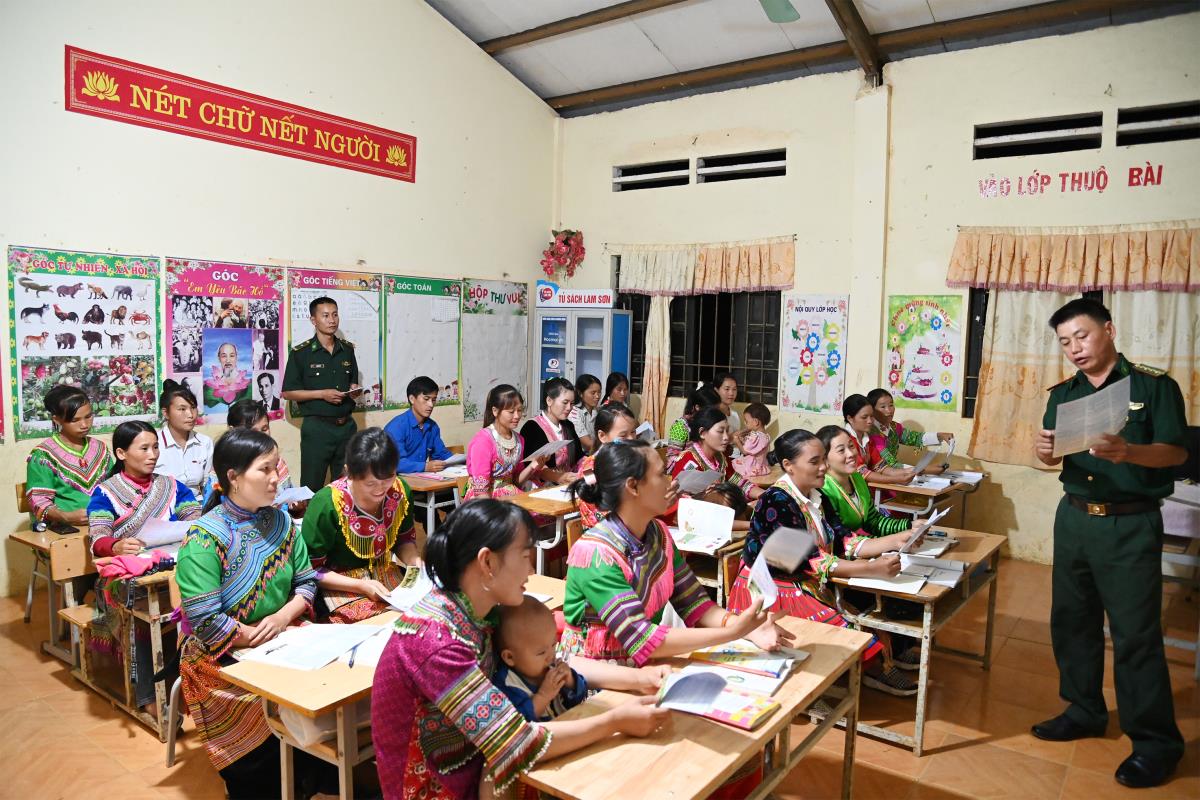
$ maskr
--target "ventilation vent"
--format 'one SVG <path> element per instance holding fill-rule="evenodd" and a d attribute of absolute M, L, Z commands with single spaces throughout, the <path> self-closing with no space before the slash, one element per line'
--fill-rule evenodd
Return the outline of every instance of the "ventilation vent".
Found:
<path fill-rule="evenodd" d="M 759 152 L 704 157 L 697 159 L 697 181 L 702 183 L 786 176 L 786 148 Z"/>
<path fill-rule="evenodd" d="M 1121 146 L 1193 139 L 1200 138 L 1200 101 L 1187 102 L 1118 110 L 1117 145 Z"/>
<path fill-rule="evenodd" d="M 1100 112 L 1086 114 L 978 125 L 974 129 L 974 160 L 1074 151 L 1101 148 L 1102 116 Z"/>
<path fill-rule="evenodd" d="M 612 187 L 614 192 L 628 191 L 686 185 L 690 184 L 690 165 L 687 159 L 636 165 L 614 167 Z"/>

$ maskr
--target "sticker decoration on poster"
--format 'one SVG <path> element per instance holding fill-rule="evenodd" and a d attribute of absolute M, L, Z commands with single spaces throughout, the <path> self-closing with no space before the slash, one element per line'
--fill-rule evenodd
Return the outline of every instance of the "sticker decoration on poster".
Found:
<path fill-rule="evenodd" d="M 961 353 L 962 297 L 957 295 L 935 296 L 916 296 L 902 295 L 888 297 L 888 321 L 885 344 L 887 361 L 884 384 L 892 394 L 897 407 L 953 412 L 957 409 L 962 360 Z"/>
<path fill-rule="evenodd" d="M 284 291 L 284 270 L 279 267 L 173 258 L 167 258 L 165 273 L 167 304 L 165 327 L 166 374 L 192 391 L 198 400 L 204 424 L 224 424 L 229 405 L 241 399 L 254 399 L 267 409 L 271 420 L 283 417 L 280 395 L 282 384 L 281 320 Z"/>
<path fill-rule="evenodd" d="M 491 388 L 500 383 L 511 383 L 528 399 L 529 346 L 528 285 L 514 282 L 465 279 L 463 285 L 461 369 L 464 420 L 482 420 L 487 395 Z"/>
<path fill-rule="evenodd" d="M 430 377 L 438 384 L 437 406 L 461 403 L 459 368 L 462 281 L 388 275 L 384 281 L 386 333 L 385 338 L 385 407 L 390 408 L 408 407 L 407 386 L 412 378 L 422 375 Z"/>
<path fill-rule="evenodd" d="M 382 352 L 382 277 L 377 274 L 288 267 L 289 349 L 313 337 L 315 333 L 310 316 L 309 303 L 320 296 L 328 297 L 337 303 L 340 323 L 336 336 L 352 344 L 360 373 L 357 383 L 366 390 L 357 399 L 357 410 L 379 410 L 383 408 Z"/>
<path fill-rule="evenodd" d="M 159 303 L 158 282 L 160 265 L 158 257 L 52 250 L 11 245 L 8 250 L 8 284 L 10 312 L 13 420 L 17 439 L 47 437 L 53 426 L 42 402 L 47 391 L 59 383 L 79 386 L 89 396 L 95 418 L 94 433 L 109 432 L 124 420 L 156 420 L 160 366 L 158 360 Z"/>
<path fill-rule="evenodd" d="M 782 362 L 780 372 L 780 407 L 786 411 L 838 414 L 845 395 L 846 361 L 846 344 L 848 340 L 848 295 L 809 295 L 785 293 Z"/>

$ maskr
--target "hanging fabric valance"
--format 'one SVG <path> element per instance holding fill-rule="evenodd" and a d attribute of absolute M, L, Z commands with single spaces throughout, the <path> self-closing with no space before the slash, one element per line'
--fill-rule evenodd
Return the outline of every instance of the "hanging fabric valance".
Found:
<path fill-rule="evenodd" d="M 1056 228 L 1004 228 L 960 227 L 948 270 L 947 286 L 1074 293 L 1096 290 L 1123 291 L 1200 291 L 1200 220 L 1096 227 Z"/>

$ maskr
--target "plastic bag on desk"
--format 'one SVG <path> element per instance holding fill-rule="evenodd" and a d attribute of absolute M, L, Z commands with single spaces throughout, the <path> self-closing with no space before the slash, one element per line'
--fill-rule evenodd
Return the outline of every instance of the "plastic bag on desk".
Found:
<path fill-rule="evenodd" d="M 314 718 L 306 716 L 292 709 L 280 706 L 279 711 L 280 720 L 297 743 L 306 747 L 323 741 L 337 739 L 337 712 L 330 712 Z M 371 698 L 364 698 L 356 703 L 357 724 L 360 729 L 370 725 L 371 717 Z"/>

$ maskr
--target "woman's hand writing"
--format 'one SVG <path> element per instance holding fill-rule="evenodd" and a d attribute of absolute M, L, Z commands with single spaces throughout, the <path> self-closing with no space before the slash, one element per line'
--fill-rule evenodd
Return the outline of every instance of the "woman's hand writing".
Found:
<path fill-rule="evenodd" d="M 117 540 L 113 546 L 113 553 L 118 556 L 131 555 L 135 555 L 140 552 L 145 548 L 145 544 L 140 540 L 135 537 L 131 537 Z"/>

